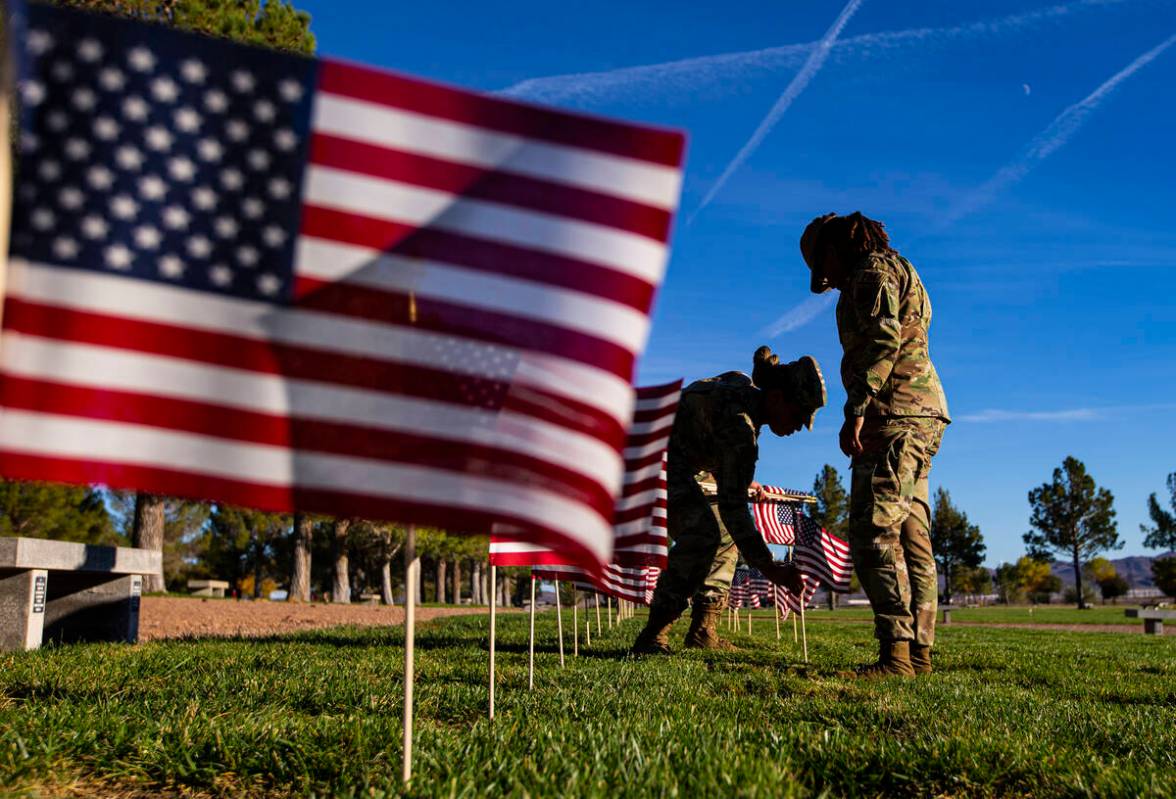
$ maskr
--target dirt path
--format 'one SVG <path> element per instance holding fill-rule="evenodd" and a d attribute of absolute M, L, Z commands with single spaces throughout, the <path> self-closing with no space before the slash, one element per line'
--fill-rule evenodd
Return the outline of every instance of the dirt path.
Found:
<path fill-rule="evenodd" d="M 405 613 L 401 607 L 358 605 L 298 604 L 282 602 L 226 600 L 149 596 L 142 599 L 140 622 L 140 640 L 144 641 L 193 636 L 240 636 L 257 637 L 303 630 L 344 625 L 375 626 L 397 625 L 403 623 Z M 486 607 L 418 608 L 415 613 L 418 622 L 449 616 L 488 613 Z"/>

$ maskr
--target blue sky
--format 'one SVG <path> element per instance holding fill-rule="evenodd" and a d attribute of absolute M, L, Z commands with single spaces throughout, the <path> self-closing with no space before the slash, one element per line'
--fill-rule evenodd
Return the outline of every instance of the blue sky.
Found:
<path fill-rule="evenodd" d="M 840 352 L 830 305 L 811 298 L 796 243 L 804 224 L 817 213 L 862 211 L 886 222 L 894 244 L 917 265 L 933 299 L 932 355 L 944 380 L 954 418 L 932 472 L 933 486 L 945 486 L 986 535 L 990 564 L 1019 557 L 1028 520 L 1027 492 L 1072 453 L 1115 495 L 1124 554 L 1141 554 L 1146 499 L 1176 466 L 1176 146 L 1176 3 L 1171 0 L 959 0 L 763 2 L 411 4 L 298 0 L 312 15 L 320 52 L 522 98 L 685 129 L 689 137 L 682 207 L 640 381 L 703 377 L 733 368 L 748 370 L 754 347 L 767 342 L 785 358 L 812 353 L 830 378 L 830 408 L 819 415 L 814 431 L 779 440 L 766 433 L 761 446 L 760 480 L 804 489 L 824 462 L 849 472 L 835 442 L 843 393 L 836 374 Z M 848 19 L 822 58 L 809 56 L 839 16 Z M 747 145 L 782 95 L 790 100 L 774 122 Z"/>

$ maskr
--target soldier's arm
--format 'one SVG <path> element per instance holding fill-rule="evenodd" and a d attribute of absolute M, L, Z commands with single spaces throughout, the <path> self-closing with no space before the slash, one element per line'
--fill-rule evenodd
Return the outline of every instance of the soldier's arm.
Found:
<path fill-rule="evenodd" d="M 849 376 L 845 412 L 847 416 L 862 416 L 870 398 L 876 396 L 885 384 L 894 368 L 901 344 L 898 292 L 893 278 L 882 270 L 864 269 L 854 275 L 846 289 L 864 339 L 862 349 L 853 355 L 854 367 Z"/>
<path fill-rule="evenodd" d="M 748 506 L 748 490 L 753 481 L 758 452 L 756 432 L 753 423 L 744 413 L 716 429 L 716 442 L 720 449 L 719 468 L 715 473 L 718 510 L 722 521 L 744 559 L 752 566 L 770 562 L 772 558 L 770 551 L 756 528 Z"/>

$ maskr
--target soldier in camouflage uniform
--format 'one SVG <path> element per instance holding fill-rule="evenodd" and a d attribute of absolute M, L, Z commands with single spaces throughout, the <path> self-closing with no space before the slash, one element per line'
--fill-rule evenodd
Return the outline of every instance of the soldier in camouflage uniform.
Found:
<path fill-rule="evenodd" d="M 833 287 L 841 292 L 835 316 L 844 353 L 840 374 L 848 397 L 839 445 L 852 460 L 849 535 L 854 567 L 875 613 L 875 634 L 881 643 L 879 661 L 857 671 L 864 676 L 930 674 L 938 585 L 929 532 L 928 474 L 949 418 L 945 396 L 927 347 L 932 305 L 914 266 L 891 248 L 882 224 L 856 213 L 844 217 L 831 214 L 813 220 L 801 237 L 801 252 L 812 273 L 812 291 L 819 294 Z"/>
<path fill-rule="evenodd" d="M 669 653 L 668 630 L 688 605 L 692 605 L 692 621 L 685 640 L 688 647 L 722 648 L 715 629 L 728 594 L 739 554 L 771 580 L 799 593 L 799 575 L 793 566 L 776 563 L 755 526 L 748 507 L 749 491 L 760 490 L 753 478 L 758 454 L 758 431 L 766 423 L 777 436 L 787 436 L 806 426 L 811 429 L 816 410 L 825 404 L 825 385 L 816 361 L 807 356 L 785 365 L 765 346 L 755 352 L 753 377 L 735 371 L 692 383 L 683 390 L 667 451 L 668 531 L 673 542 L 666 569 L 661 573 L 651 605 L 649 621 L 632 646 L 634 654 Z M 698 479 L 712 476 L 717 486 L 717 503 L 704 494 Z"/>

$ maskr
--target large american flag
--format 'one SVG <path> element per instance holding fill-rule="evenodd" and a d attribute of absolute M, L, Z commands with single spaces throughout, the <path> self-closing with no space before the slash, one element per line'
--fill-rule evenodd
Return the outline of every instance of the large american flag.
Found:
<path fill-rule="evenodd" d="M 15 478 L 98 483 L 259 507 L 436 524 L 454 530 L 487 530 L 499 523 L 593 571 L 611 561 L 615 499 L 621 485 L 634 363 L 647 338 L 649 308 L 664 271 L 667 236 L 679 194 L 682 135 L 504 101 L 361 66 L 300 58 L 122 20 L 33 5 L 29 10 L 19 172 L 0 370 L 0 472 Z"/>
<path fill-rule="evenodd" d="M 612 562 L 599 575 L 589 576 L 559 552 L 521 540 L 513 532 L 499 528 L 490 537 L 490 563 L 500 566 L 535 566 L 535 574 L 542 579 L 574 581 L 589 589 L 599 590 L 632 601 L 648 605 L 658 577 L 666 564 L 668 552 L 665 457 L 681 391 L 681 380 L 666 384 L 637 388 L 635 407 L 624 450 L 625 470 L 621 495 L 617 500 L 614 518 L 615 545 Z"/>

